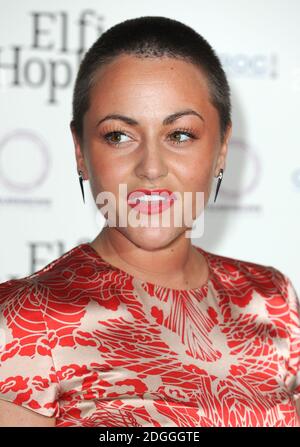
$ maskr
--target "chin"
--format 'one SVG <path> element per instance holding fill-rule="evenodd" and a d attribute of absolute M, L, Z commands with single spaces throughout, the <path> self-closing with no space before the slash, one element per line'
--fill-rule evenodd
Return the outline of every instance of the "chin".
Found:
<path fill-rule="evenodd" d="M 135 245 L 146 250 L 154 250 L 162 248 L 167 246 L 183 233 L 186 231 L 186 228 L 148 228 L 137 227 L 139 228 L 126 229 L 126 237 L 132 241 Z"/>

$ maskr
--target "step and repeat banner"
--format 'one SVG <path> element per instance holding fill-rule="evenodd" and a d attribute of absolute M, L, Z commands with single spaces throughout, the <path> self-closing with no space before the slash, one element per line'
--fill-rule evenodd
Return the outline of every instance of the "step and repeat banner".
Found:
<path fill-rule="evenodd" d="M 209 251 L 223 255 L 273 266 L 289 276 L 299 295 L 300 289 L 300 145 L 299 141 L 300 93 L 300 4 L 299 0 L 275 1 L 212 0 L 164 1 L 77 0 L 71 1 L 0 0 L 0 31 L 0 272 L 0 282 L 13 278 L 18 278 L 35 272 L 79 243 L 90 241 L 101 231 L 104 222 L 92 198 L 88 181 L 84 182 L 86 203 L 82 199 L 70 130 L 72 91 L 78 66 L 83 55 L 100 34 L 113 25 L 126 19 L 148 15 L 164 16 L 179 20 L 192 27 L 209 41 L 221 59 L 232 89 L 233 129 L 223 180 L 217 201 L 213 202 L 217 178 L 204 215 L 204 235 L 193 239 L 193 243 Z"/>

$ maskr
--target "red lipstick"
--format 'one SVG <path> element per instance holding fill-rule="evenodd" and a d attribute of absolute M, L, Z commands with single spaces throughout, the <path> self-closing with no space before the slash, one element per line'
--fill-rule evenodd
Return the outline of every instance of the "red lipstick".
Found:
<path fill-rule="evenodd" d="M 172 205 L 177 198 L 175 194 L 171 191 L 167 189 L 148 189 L 140 188 L 130 192 L 127 197 L 127 202 L 129 206 L 140 212 L 144 214 L 148 214 L 161 213 Z M 148 199 L 150 200 L 140 200 L 138 199 L 146 195 L 147 196 L 159 196 L 165 199 L 154 200 Z"/>

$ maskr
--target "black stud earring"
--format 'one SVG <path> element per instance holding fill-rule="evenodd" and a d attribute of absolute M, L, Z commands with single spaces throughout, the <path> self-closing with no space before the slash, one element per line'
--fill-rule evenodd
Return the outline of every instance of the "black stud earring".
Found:
<path fill-rule="evenodd" d="M 83 185 L 83 181 L 84 181 L 82 176 L 82 172 L 81 170 L 79 171 L 78 172 L 80 185 L 82 193 L 84 203 L 85 203 L 84 190 Z"/>
<path fill-rule="evenodd" d="M 220 171 L 218 177 L 218 181 L 217 185 L 216 190 L 214 201 L 215 203 L 219 190 L 222 180 L 223 176 L 223 169 L 220 169 Z"/>

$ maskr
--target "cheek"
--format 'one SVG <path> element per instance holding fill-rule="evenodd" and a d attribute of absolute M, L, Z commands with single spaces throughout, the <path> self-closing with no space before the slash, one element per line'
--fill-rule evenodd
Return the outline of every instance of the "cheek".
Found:
<path fill-rule="evenodd" d="M 194 156 L 190 158 L 186 164 L 185 168 L 181 169 L 182 175 L 182 179 L 185 185 L 189 186 L 191 190 L 204 190 L 209 182 L 211 174 L 213 161 L 212 157 L 208 153 L 204 154 L 204 150 L 203 153 L 198 156 Z"/>
<path fill-rule="evenodd" d="M 128 166 L 123 162 L 119 162 L 106 156 L 93 156 L 91 153 L 90 162 L 90 179 L 92 187 L 95 192 L 105 191 L 109 191 L 118 194 L 119 188 L 119 184 L 126 184 L 126 179 L 128 179 Z"/>
<path fill-rule="evenodd" d="M 211 181 L 213 173 L 214 153 L 211 146 L 207 145 L 200 148 L 202 151 L 190 158 L 182 174 L 181 181 L 185 191 L 191 191 L 193 194 L 193 216 L 196 217 L 196 202 L 200 208 L 205 207 L 210 194 L 211 185 Z M 199 195 L 195 193 L 204 193 Z"/>

